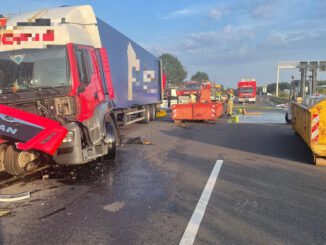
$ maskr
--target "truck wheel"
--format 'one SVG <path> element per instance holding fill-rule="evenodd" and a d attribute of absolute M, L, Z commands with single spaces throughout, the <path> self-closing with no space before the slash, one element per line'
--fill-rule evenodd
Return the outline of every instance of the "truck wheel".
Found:
<path fill-rule="evenodd" d="M 37 157 L 33 154 L 29 152 L 25 151 L 20 151 L 14 148 L 14 146 L 10 145 L 7 149 L 5 153 L 4 160 L 4 167 L 7 173 L 8 173 L 15 176 L 23 174 L 35 169 L 38 165 Z"/>
<path fill-rule="evenodd" d="M 149 123 L 151 118 L 151 115 L 150 106 L 146 105 L 144 108 L 145 108 L 145 112 L 144 113 L 145 119 L 142 121 L 145 123 Z"/>
<path fill-rule="evenodd" d="M 285 120 L 287 124 L 290 124 L 291 123 L 291 119 L 290 121 L 288 117 L 288 112 L 286 112 L 285 116 Z"/>
<path fill-rule="evenodd" d="M 150 108 L 150 120 L 153 121 L 156 119 L 156 105 L 151 105 Z"/>
<path fill-rule="evenodd" d="M 1 144 L 0 147 L 0 171 L 4 171 L 5 170 L 4 167 L 4 159 L 5 153 L 8 147 L 8 145 L 4 143 L 5 144 Z"/>
<path fill-rule="evenodd" d="M 106 125 L 106 133 L 105 142 L 108 146 L 108 152 L 106 156 L 105 155 L 105 159 L 110 160 L 114 160 L 116 156 L 116 144 L 115 131 L 114 126 L 112 122 L 108 122 L 104 125 Z"/>

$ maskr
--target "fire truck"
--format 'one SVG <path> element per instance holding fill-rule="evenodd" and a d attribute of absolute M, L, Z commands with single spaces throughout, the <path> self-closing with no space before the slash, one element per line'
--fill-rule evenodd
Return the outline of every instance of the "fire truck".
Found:
<path fill-rule="evenodd" d="M 196 81 L 186 81 L 184 84 L 184 88 L 182 88 L 177 91 L 178 103 L 188 103 L 191 94 L 196 94 L 194 95 L 199 96 L 201 93 L 201 83 Z"/>
<path fill-rule="evenodd" d="M 92 7 L 86 5 L 62 7 L 12 15 L 1 19 L 0 42 L 0 169 L 12 175 L 20 175 L 32 170 L 45 162 L 66 165 L 84 164 L 102 157 L 109 159 L 115 158 L 116 146 L 120 140 L 118 124 L 126 125 L 137 122 L 148 122 L 155 119 L 155 110 L 161 102 L 163 88 L 161 64 L 159 59 L 94 15 Z"/>
<path fill-rule="evenodd" d="M 255 79 L 242 79 L 242 80 L 238 82 L 238 102 L 240 103 L 247 102 L 251 102 L 255 103 L 256 101 L 256 83 Z"/>

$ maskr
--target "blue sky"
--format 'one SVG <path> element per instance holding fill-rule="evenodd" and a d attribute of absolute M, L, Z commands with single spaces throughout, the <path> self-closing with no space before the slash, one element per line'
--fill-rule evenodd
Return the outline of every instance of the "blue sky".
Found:
<path fill-rule="evenodd" d="M 8 1 L 0 0 L 1 13 L 14 13 L 26 11 L 55 6 L 89 4 L 94 8 L 96 15 L 146 48 L 156 55 L 166 52 L 176 55 L 185 67 L 189 77 L 197 71 L 205 71 L 213 81 L 219 81 L 228 86 L 235 86 L 236 82 L 242 78 L 256 78 L 259 84 L 276 81 L 276 65 L 278 61 L 315 60 L 326 60 L 326 1 L 322 0 L 217 0 L 128 0 L 87 1 L 73 0 L 68 1 L 54 0 L 41 1 L 37 0 L 14 0 Z M 294 70 L 281 72 L 281 80 L 290 80 L 291 75 L 298 77 L 298 72 Z"/>

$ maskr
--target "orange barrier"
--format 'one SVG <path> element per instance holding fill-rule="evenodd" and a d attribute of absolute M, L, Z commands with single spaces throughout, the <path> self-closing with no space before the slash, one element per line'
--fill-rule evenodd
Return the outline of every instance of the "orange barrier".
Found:
<path fill-rule="evenodd" d="M 199 103 L 177 104 L 172 106 L 172 118 L 174 121 L 177 120 L 201 120 L 214 121 L 221 116 L 222 116 L 223 112 L 223 103 L 219 102 L 207 102 L 205 103 L 201 102 L 197 102 Z"/>

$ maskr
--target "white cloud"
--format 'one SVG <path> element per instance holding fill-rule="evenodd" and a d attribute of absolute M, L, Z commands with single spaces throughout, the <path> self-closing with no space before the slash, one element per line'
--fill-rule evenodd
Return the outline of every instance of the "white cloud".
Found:
<path fill-rule="evenodd" d="M 210 10 L 208 14 L 208 16 L 212 19 L 216 20 L 220 20 L 223 16 L 223 15 L 222 11 L 216 8 L 211 10 Z"/>
<path fill-rule="evenodd" d="M 180 10 L 173 11 L 162 17 L 160 18 L 163 19 L 175 19 L 184 17 L 192 15 L 196 13 L 195 9 L 189 7 L 189 8 L 180 9 Z"/>
<path fill-rule="evenodd" d="M 264 3 L 264 4 L 259 5 L 254 8 L 251 13 L 252 17 L 257 18 L 259 18 L 268 19 L 273 17 L 274 10 L 275 6 L 271 4 Z"/>

